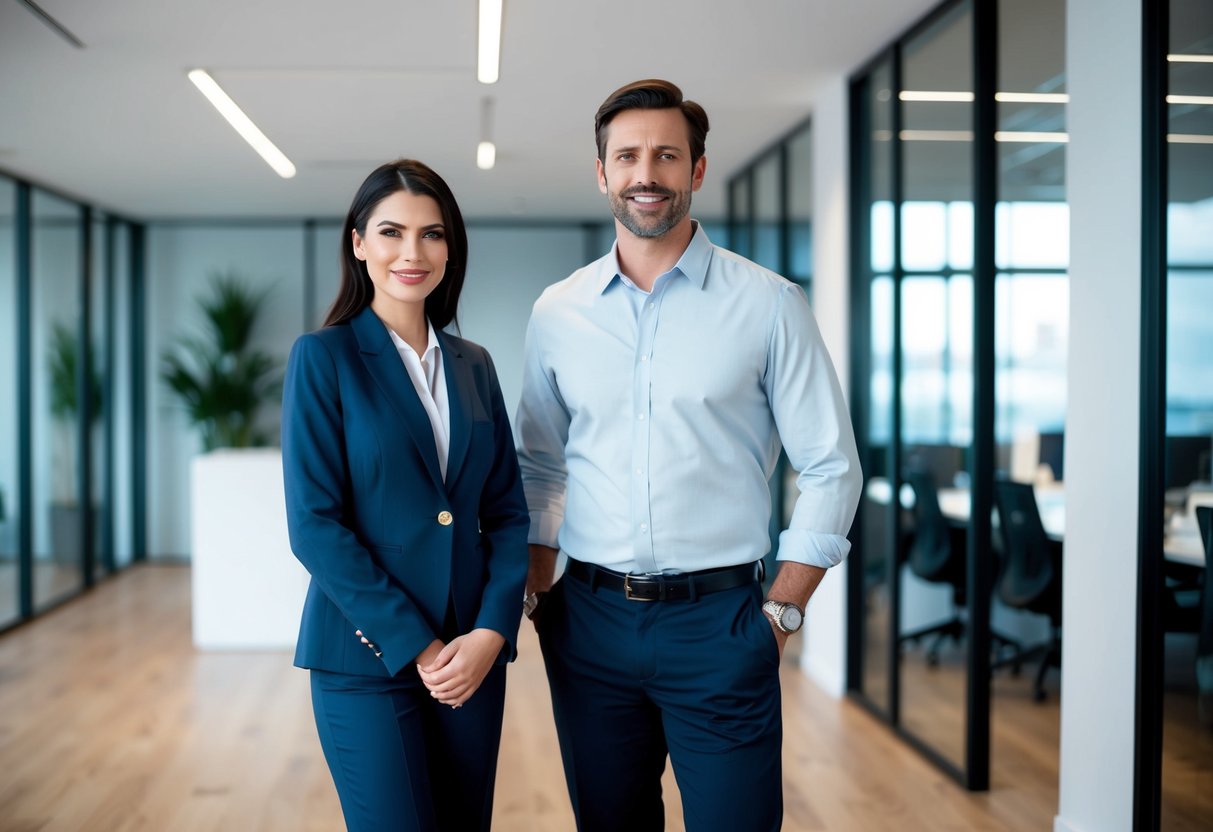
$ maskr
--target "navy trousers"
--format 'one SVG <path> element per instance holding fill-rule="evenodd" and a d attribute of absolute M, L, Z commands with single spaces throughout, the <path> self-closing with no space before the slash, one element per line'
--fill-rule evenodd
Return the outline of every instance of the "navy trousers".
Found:
<path fill-rule="evenodd" d="M 762 593 L 758 583 L 682 601 L 638 602 L 567 576 L 559 581 L 545 600 L 538 628 L 553 700 L 553 708 L 570 796 L 580 832 L 648 832 L 665 828 L 660 779 L 669 755 L 682 798 L 687 832 L 776 832 L 782 823 L 781 720 L 778 648 L 769 623 L 761 611 Z"/>
<path fill-rule="evenodd" d="M 336 786 L 348 831 L 355 832 L 469 832 L 490 829 L 495 777 L 503 714 L 506 667 L 494 666 L 472 698 L 458 710 L 434 701 L 412 667 L 395 678 L 365 677 L 311 670 L 313 708 L 321 744 Z"/>

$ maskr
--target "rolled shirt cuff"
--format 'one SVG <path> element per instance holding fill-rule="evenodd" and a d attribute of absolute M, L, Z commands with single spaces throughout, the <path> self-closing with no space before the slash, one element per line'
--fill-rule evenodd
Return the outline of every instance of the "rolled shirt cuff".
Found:
<path fill-rule="evenodd" d="M 851 547 L 850 541 L 842 535 L 815 532 L 802 529 L 787 529 L 780 534 L 777 561 L 786 560 L 827 569 L 841 563 L 847 556 Z"/>
<path fill-rule="evenodd" d="M 545 511 L 531 510 L 530 515 L 531 520 L 528 538 L 528 544 L 541 545 L 553 548 L 559 548 L 557 543 L 558 533 L 563 519 L 562 515 Z"/>

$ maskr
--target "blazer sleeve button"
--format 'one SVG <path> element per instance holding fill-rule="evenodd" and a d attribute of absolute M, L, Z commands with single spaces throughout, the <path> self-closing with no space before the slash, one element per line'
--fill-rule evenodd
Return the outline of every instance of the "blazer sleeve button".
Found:
<path fill-rule="evenodd" d="M 453 515 L 448 511 L 443 510 L 437 516 L 438 523 L 444 526 L 450 526 L 453 522 Z"/>

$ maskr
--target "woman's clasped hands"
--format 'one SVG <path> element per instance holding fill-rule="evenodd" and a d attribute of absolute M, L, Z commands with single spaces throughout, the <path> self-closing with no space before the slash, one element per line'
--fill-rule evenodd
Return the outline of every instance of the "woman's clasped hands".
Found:
<path fill-rule="evenodd" d="M 506 641 L 500 634 L 488 628 L 478 628 L 454 639 L 447 645 L 436 639 L 416 658 L 419 677 L 436 700 L 453 708 L 459 708 L 474 694 L 495 662 Z"/>

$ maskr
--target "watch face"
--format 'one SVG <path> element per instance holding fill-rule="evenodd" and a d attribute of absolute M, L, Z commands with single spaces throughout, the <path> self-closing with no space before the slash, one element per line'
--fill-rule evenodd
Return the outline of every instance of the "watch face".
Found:
<path fill-rule="evenodd" d="M 804 620 L 801 612 L 797 607 L 789 605 L 785 608 L 781 617 L 783 626 L 790 632 L 794 632 L 800 629 Z"/>

